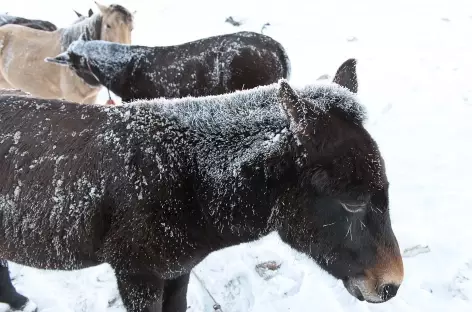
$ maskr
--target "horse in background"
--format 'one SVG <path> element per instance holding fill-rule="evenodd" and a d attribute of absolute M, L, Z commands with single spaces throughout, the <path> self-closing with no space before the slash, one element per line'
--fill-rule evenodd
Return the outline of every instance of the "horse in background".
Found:
<path fill-rule="evenodd" d="M 0 14 L 0 27 L 5 25 L 16 24 L 14 25 L 19 25 L 27 27 L 34 29 L 45 31 L 56 31 L 58 27 L 54 24 L 48 21 L 35 19 L 29 19 L 21 17 L 11 15 L 7 14 Z"/>
<path fill-rule="evenodd" d="M 63 99 L 79 103 L 94 103 L 101 87 L 90 86 L 68 68 L 57 66 L 44 62 L 44 58 L 65 51 L 71 43 L 79 38 L 82 33 L 89 32 L 93 40 L 102 40 L 127 44 L 131 44 L 131 35 L 133 28 L 133 13 L 120 5 L 114 4 L 107 6 L 95 2 L 100 11 L 67 27 L 48 32 L 17 25 L 5 25 L 0 28 L 0 88 L 11 89 L 20 89 L 31 94 L 35 97 L 50 99 Z"/>
<path fill-rule="evenodd" d="M 48 31 L 53 31 L 57 30 L 57 26 L 51 22 L 43 20 L 33 19 L 27 19 L 27 18 L 10 15 L 8 13 L 0 14 L 0 26 L 12 24 L 19 25 L 39 30 Z M 73 24 L 77 23 L 85 19 L 87 17 L 76 11 L 73 10 L 79 18 Z M 88 13 L 88 17 L 92 17 L 93 13 L 92 9 L 89 9 Z"/>
<path fill-rule="evenodd" d="M 66 51 L 54 57 L 46 58 L 46 62 L 56 63 L 67 66 L 86 82 L 93 86 L 104 86 L 121 98 L 124 103 L 139 99 L 164 98 L 196 97 L 229 93 L 239 90 L 253 88 L 274 83 L 282 78 L 290 79 L 290 60 L 282 44 L 268 36 L 252 32 L 243 31 L 235 33 L 213 36 L 177 45 L 152 47 L 137 45 L 126 45 L 98 40 L 91 40 L 86 33 L 70 45 Z"/>

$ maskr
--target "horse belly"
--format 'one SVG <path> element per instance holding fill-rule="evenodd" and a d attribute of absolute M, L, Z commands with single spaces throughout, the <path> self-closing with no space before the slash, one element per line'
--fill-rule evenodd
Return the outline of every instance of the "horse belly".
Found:
<path fill-rule="evenodd" d="M 78 269 L 93 265 L 97 262 L 91 254 L 86 251 L 86 243 L 87 239 L 77 235 L 76 231 L 63 231 L 57 227 L 45 226 L 45 223 L 38 225 L 37 223 L 28 221 L 28 217 L 26 217 L 24 222 L 18 223 L 11 220 L 3 220 L 3 228 L 0 237 L 0 258 L 6 259 L 20 264 L 42 269 L 57 269 L 61 270 Z"/>
<path fill-rule="evenodd" d="M 4 196 L 0 196 L 0 222 L 1 226 L 0 233 L 0 257 L 21 264 L 42 269 L 58 269 L 65 270 L 81 268 L 96 264 L 92 248 L 93 244 L 91 236 L 86 229 L 91 227 L 79 216 L 68 216 L 55 210 L 46 210 L 32 206 L 27 208 L 21 207 L 16 208 L 15 203 Z"/>

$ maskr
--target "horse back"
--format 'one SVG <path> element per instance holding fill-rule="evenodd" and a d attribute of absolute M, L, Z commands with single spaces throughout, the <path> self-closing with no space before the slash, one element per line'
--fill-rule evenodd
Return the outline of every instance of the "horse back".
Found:
<path fill-rule="evenodd" d="M 57 29 L 57 27 L 53 24 L 51 22 L 39 20 L 32 20 L 20 17 L 7 15 L 8 14 L 0 14 L 0 26 L 1 26 L 9 24 L 15 24 L 20 25 L 39 30 L 48 31 L 53 31 Z"/>
<path fill-rule="evenodd" d="M 268 36 L 251 32 L 241 32 L 229 35 L 228 40 L 234 40 L 231 36 L 237 37 L 237 43 L 232 45 L 235 52 L 226 68 L 228 69 L 226 78 L 231 90 L 251 89 L 263 85 L 268 85 L 277 82 L 280 78 L 290 79 L 290 61 L 284 48 L 279 42 Z"/>
<path fill-rule="evenodd" d="M 134 47 L 136 56 L 129 64 L 125 75 L 121 75 L 115 79 L 117 81 L 121 79 L 118 90 L 125 101 L 139 98 L 176 97 L 217 95 L 244 89 L 250 89 L 260 86 L 272 84 L 283 78 L 289 78 L 290 72 L 290 62 L 282 44 L 267 36 L 250 32 L 241 32 L 232 34 L 211 37 L 173 46 L 157 47 L 150 48 L 138 46 Z"/>
<path fill-rule="evenodd" d="M 0 69 L 7 81 L 12 82 L 21 79 L 38 79 L 38 77 L 49 79 L 52 72 L 59 72 L 60 67 L 45 62 L 43 58 L 60 53 L 61 48 L 60 41 L 60 34 L 58 31 L 48 32 L 20 25 L 13 24 L 9 24 L 0 27 Z"/>

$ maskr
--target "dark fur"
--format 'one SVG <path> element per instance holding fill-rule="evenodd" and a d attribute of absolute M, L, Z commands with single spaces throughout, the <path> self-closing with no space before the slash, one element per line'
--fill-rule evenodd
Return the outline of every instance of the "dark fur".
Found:
<path fill-rule="evenodd" d="M 115 107 L 76 104 L 62 101 L 10 96 L 0 96 L 0 214 L 0 257 L 25 265 L 46 269 L 75 269 L 107 262 L 114 268 L 121 296 L 128 311 L 145 311 L 151 304 L 157 311 L 186 312 L 186 294 L 190 270 L 211 252 L 233 245 L 253 240 L 277 230 L 284 241 L 297 250 L 307 254 L 332 275 L 343 280 L 362 275 L 365 269 L 375 266 L 383 251 L 398 248 L 389 220 L 387 183 L 382 159 L 375 143 L 363 126 L 364 110 L 347 90 L 332 86 L 309 87 L 295 91 L 283 80 L 278 84 L 220 96 L 139 102 Z M 340 207 L 337 199 L 368 202 L 379 212 L 369 209 L 355 215 L 348 213 Z M 354 238 L 346 239 L 347 222 L 364 221 L 366 230 L 358 224 L 353 228 Z"/>
<path fill-rule="evenodd" d="M 71 44 L 67 53 L 57 57 L 63 59 L 66 54 L 72 69 L 86 82 L 93 86 L 104 85 L 126 102 L 138 99 L 163 98 L 178 98 L 188 96 L 199 96 L 216 95 L 273 83 L 282 78 L 289 78 L 290 70 L 290 61 L 281 44 L 269 37 L 251 32 L 239 32 L 237 33 L 211 37 L 175 46 L 153 47 L 123 45 L 101 41 L 86 41 L 84 37 Z M 97 78 L 92 79 L 89 68 Z"/>
<path fill-rule="evenodd" d="M 39 30 L 48 31 L 53 31 L 57 30 L 57 26 L 52 23 L 48 21 L 40 20 L 28 19 L 21 17 L 13 16 L 6 14 L 0 14 L 0 26 L 11 24 L 21 25 L 27 27 Z"/>

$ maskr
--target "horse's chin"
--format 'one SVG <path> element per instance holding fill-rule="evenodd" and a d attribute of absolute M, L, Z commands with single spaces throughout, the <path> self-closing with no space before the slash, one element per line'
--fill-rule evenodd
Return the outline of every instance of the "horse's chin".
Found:
<path fill-rule="evenodd" d="M 83 82 L 89 86 L 93 88 L 98 88 L 102 85 L 101 84 L 93 73 L 90 73 L 89 71 L 78 69 L 80 68 L 75 68 L 75 66 L 70 66 L 70 68 L 81 80 Z"/>
<path fill-rule="evenodd" d="M 86 84 L 93 88 L 97 88 L 101 87 L 101 84 L 98 82 L 93 78 L 85 78 L 81 77 L 82 81 Z"/>
<path fill-rule="evenodd" d="M 358 287 L 348 280 L 343 280 L 343 283 L 346 289 L 349 293 L 352 296 L 356 298 L 360 301 L 365 301 L 365 299 L 362 293 Z"/>

